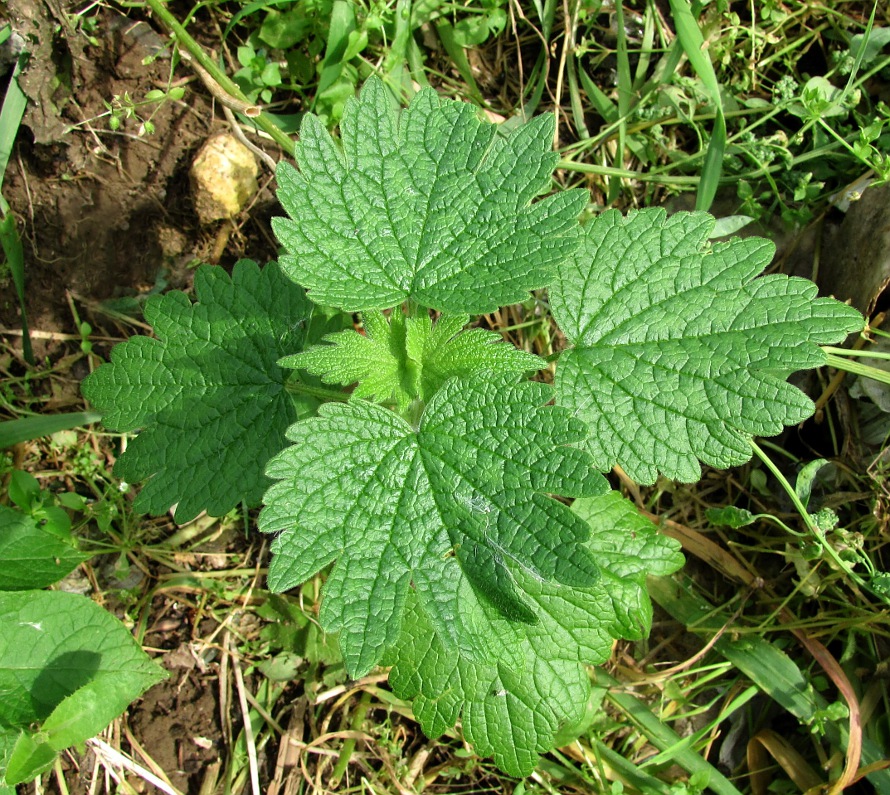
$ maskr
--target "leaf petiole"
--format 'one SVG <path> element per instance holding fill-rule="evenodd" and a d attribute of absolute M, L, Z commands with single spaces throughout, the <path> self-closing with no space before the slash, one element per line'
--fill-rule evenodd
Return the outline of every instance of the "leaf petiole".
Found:
<path fill-rule="evenodd" d="M 347 402 L 349 399 L 349 394 L 340 390 L 311 385 L 295 379 L 287 382 L 284 387 L 287 392 L 293 394 L 307 395 L 322 400 L 329 400 L 341 402 Z"/>

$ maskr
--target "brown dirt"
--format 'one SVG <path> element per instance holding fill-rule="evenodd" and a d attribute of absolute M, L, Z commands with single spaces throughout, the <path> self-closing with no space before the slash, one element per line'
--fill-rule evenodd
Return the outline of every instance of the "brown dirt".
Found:
<path fill-rule="evenodd" d="M 202 675 L 195 669 L 174 668 L 169 680 L 154 687 L 130 710 L 129 727 L 142 746 L 166 774 L 177 789 L 187 793 L 198 788 L 205 773 L 213 764 L 221 761 L 221 733 L 219 727 L 219 713 L 213 689 L 217 677 L 210 675 Z"/>
<path fill-rule="evenodd" d="M 177 287 L 188 285 L 190 262 L 207 258 L 218 230 L 198 227 L 188 186 L 188 169 L 195 152 L 211 134 L 224 128 L 224 121 L 214 120 L 211 102 L 189 72 L 179 69 L 172 83 L 188 84 L 184 100 L 165 102 L 152 116 L 156 134 L 139 136 L 139 119 L 124 120 L 117 132 L 109 129 L 106 104 L 118 96 L 140 101 L 149 90 L 166 87 L 171 67 L 165 36 L 110 9 L 102 9 L 89 36 L 74 11 L 55 0 L 9 0 L 5 12 L 15 31 L 31 44 L 31 59 L 19 82 L 30 101 L 4 180 L 3 193 L 17 217 L 25 248 L 28 317 L 32 330 L 73 331 L 68 293 L 88 304 L 110 298 L 144 294 L 160 282 Z M 0 304 L 0 327 L 19 328 L 20 320 L 12 283 L 6 274 Z M 232 261 L 242 254 L 244 239 L 235 234 L 229 252 Z M 38 358 L 53 352 L 39 339 L 34 340 Z M 269 246 L 252 244 L 251 253 L 259 260 Z M 147 117 L 154 106 L 140 110 Z M 160 53 L 150 64 L 144 61 Z"/>

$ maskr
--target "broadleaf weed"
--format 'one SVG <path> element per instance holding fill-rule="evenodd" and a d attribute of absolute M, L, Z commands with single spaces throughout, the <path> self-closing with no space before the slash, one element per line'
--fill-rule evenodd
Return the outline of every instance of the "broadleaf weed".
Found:
<path fill-rule="evenodd" d="M 821 347 L 863 327 L 859 313 L 831 299 L 817 298 L 809 281 L 759 275 L 774 251 L 764 240 L 707 243 L 715 221 L 705 213 L 610 212 L 579 225 L 584 195 L 570 190 L 542 200 L 555 162 L 548 119 L 534 120 L 503 137 L 466 107 L 423 89 L 406 109 L 398 111 L 382 83 L 372 78 L 345 106 L 339 142 L 311 115 L 303 123 L 297 165 L 280 169 L 280 199 L 291 216 L 274 224 L 287 252 L 281 266 L 240 263 L 231 279 L 211 269 L 198 270 L 198 304 L 172 293 L 147 305 L 160 340 L 131 339 L 83 385 L 87 397 L 106 412 L 104 423 L 118 431 L 142 430 L 117 465 L 129 479 L 149 478 L 140 507 L 158 513 L 178 502 L 177 518 L 224 511 L 243 500 L 256 504 L 263 473 L 275 483 L 266 490 L 260 528 L 275 535 L 269 585 L 277 591 L 296 587 L 334 562 L 321 595 L 320 626 L 338 636 L 349 676 L 360 677 L 381 662 L 392 666 L 391 684 L 433 737 L 451 728 L 460 715 L 467 740 L 513 775 L 527 775 L 564 726 L 581 720 L 591 687 L 584 665 L 606 660 L 614 638 L 645 638 L 652 621 L 644 576 L 671 573 L 683 562 L 677 548 L 599 475 L 616 464 L 637 481 L 653 482 L 659 473 L 691 482 L 700 477 L 700 462 L 725 467 L 751 459 L 754 435 L 774 434 L 813 413 L 813 402 L 783 380 L 793 371 L 826 363 Z M 495 355 L 502 348 L 461 329 L 470 314 L 488 311 L 544 286 L 550 287 L 553 315 L 572 347 L 557 356 L 555 389 L 521 377 L 544 363 L 524 354 Z M 311 300 L 359 313 L 369 336 L 344 331 L 300 353 Z M 287 395 L 320 394 L 285 371 L 303 367 L 329 383 L 361 384 L 304 419 L 281 415 Z M 241 452 L 258 441 L 247 479 Z M 201 474 L 183 489 L 182 471 Z M 264 435 L 255 434 L 258 398 Z M 577 498 L 571 510 L 557 497 Z M 285 275 L 308 289 L 308 299 Z"/>

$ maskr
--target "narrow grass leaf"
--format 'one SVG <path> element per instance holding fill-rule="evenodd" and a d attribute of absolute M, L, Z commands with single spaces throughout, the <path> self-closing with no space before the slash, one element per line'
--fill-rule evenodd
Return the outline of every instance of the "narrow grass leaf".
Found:
<path fill-rule="evenodd" d="M 828 703 L 789 656 L 773 644 L 754 633 L 747 633 L 735 640 L 727 632 L 715 641 L 714 648 L 773 700 L 797 718 L 805 726 L 811 725 L 819 713 L 828 708 Z M 697 593 L 694 583 L 688 578 L 671 579 L 662 577 L 649 579 L 649 591 L 653 600 L 684 625 L 711 637 L 732 620 L 729 613 L 714 606 Z M 833 745 L 846 749 L 849 737 L 847 726 L 841 722 L 825 721 L 823 725 L 825 736 Z M 865 767 L 885 760 L 887 754 L 877 743 L 867 737 L 862 739 L 861 761 Z M 890 795 L 890 770 L 874 770 L 866 776 L 879 795 Z"/>
<path fill-rule="evenodd" d="M 864 33 L 857 37 L 853 37 L 853 40 L 859 39 L 856 46 L 853 64 L 843 93 L 845 95 L 852 91 L 854 86 L 859 69 L 869 48 L 869 42 L 873 37 L 873 33 L 875 18 L 879 3 L 875 0 Z M 883 30 L 877 38 L 880 43 L 882 38 L 886 44 L 888 34 Z M 851 52 L 854 45 L 851 40 Z"/>
<path fill-rule="evenodd" d="M 403 68 L 408 59 L 408 50 L 412 32 L 411 19 L 411 0 L 397 0 L 395 11 L 395 34 L 390 43 L 390 48 L 384 63 L 384 73 L 399 86 L 408 89 L 412 88 L 409 81 L 403 72 Z"/>
<path fill-rule="evenodd" d="M 329 88 L 339 79 L 343 68 L 342 57 L 348 45 L 349 34 L 356 28 L 355 12 L 352 4 L 346 0 L 335 0 L 332 8 L 324 59 L 322 63 L 316 96 L 320 95 Z"/>
<path fill-rule="evenodd" d="M 12 275 L 21 313 L 21 322 L 23 337 L 23 355 L 27 363 L 34 366 L 35 362 L 28 326 L 25 299 L 25 269 L 23 248 L 14 216 L 10 211 L 0 221 L 0 245 L 3 249 L 7 264 Z M 6 203 L 0 197 L 0 202 Z"/>
<path fill-rule="evenodd" d="M 754 795 L 766 795 L 774 781 L 774 774 L 771 768 L 770 757 L 776 762 L 804 793 L 819 788 L 823 781 L 806 761 L 785 737 L 770 729 L 763 729 L 749 740 L 747 748 L 747 762 L 751 777 L 751 787 Z"/>
<path fill-rule="evenodd" d="M 628 719 L 642 731 L 651 743 L 662 751 L 661 757 L 667 757 L 691 774 L 707 775 L 707 787 L 718 795 L 741 795 L 740 791 L 721 773 L 699 754 L 689 747 L 686 739 L 679 736 L 671 727 L 650 711 L 648 707 L 630 693 L 623 692 L 623 684 L 602 670 L 598 669 L 595 673 L 597 684 L 608 685 L 611 689 L 607 697 Z"/>
<path fill-rule="evenodd" d="M 578 67 L 576 58 L 568 57 L 566 64 L 566 70 L 570 103 L 574 126 L 580 138 L 585 139 L 589 138 L 590 134 L 585 121 L 584 115 L 584 109 L 579 90 L 578 77 L 577 71 Z"/>
<path fill-rule="evenodd" d="M 464 48 L 457 43 L 453 25 L 447 19 L 439 18 L 435 24 L 435 28 L 445 51 L 456 67 L 463 81 L 470 88 L 470 95 L 475 102 L 483 104 L 482 96 L 472 72 L 471 67 Z"/>
<path fill-rule="evenodd" d="M 619 112 L 616 105 L 594 82 L 579 63 L 577 71 L 581 82 L 588 99 L 592 104 L 595 111 L 609 124 L 616 122 L 619 116 Z"/>
<path fill-rule="evenodd" d="M 643 771 L 636 765 L 598 739 L 594 739 L 592 743 L 595 756 L 600 760 L 604 761 L 607 768 L 617 774 L 616 779 L 631 786 L 644 793 L 651 793 L 651 795 L 672 795 L 672 789 L 668 784 Z"/>
<path fill-rule="evenodd" d="M 40 416 L 36 416 L 7 421 L 0 423 L 0 449 L 6 448 L 24 441 L 35 439 L 61 431 L 97 422 L 102 417 L 100 413 L 91 411 Z"/>
<path fill-rule="evenodd" d="M 696 210 L 708 210 L 713 202 L 719 182 L 726 145 L 727 132 L 720 87 L 700 29 L 693 15 L 690 0 L 669 0 L 678 39 L 694 70 L 711 96 L 715 107 L 715 122 L 702 170 L 696 201 Z"/>
<path fill-rule="evenodd" d="M 20 307 L 23 338 L 23 354 L 26 361 L 33 366 L 35 362 L 28 327 L 25 302 L 25 271 L 23 249 L 14 218 L 5 199 L 0 193 L 0 213 L 3 217 L 0 221 L 0 245 L 3 249 L 12 276 Z M 17 63 L 10 80 L 0 113 L 0 186 L 2 186 L 5 172 L 27 103 L 27 98 L 18 83 L 23 54 Z"/>
<path fill-rule="evenodd" d="M 624 18 L 623 4 L 619 2 L 615 4 L 617 35 L 616 57 L 618 104 L 618 135 L 617 146 L 613 166 L 617 169 L 622 169 L 624 165 L 627 131 L 627 119 L 633 104 L 633 92 L 630 62 L 628 54 L 627 39 Z M 612 203 L 619 197 L 621 189 L 621 178 L 616 176 L 609 179 L 608 203 Z"/>
<path fill-rule="evenodd" d="M 6 93 L 0 113 L 0 184 L 2 184 L 5 172 L 27 103 L 27 98 L 18 83 L 18 76 L 20 72 L 20 61 L 15 68 Z M 4 213 L 6 209 L 4 201 Z"/>

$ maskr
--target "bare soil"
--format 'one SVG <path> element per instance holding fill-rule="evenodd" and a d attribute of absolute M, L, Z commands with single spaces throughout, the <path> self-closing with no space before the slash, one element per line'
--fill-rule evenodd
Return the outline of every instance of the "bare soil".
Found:
<path fill-rule="evenodd" d="M 88 35 L 74 14 L 75 7 L 54 0 L 10 0 L 4 11 L 14 30 L 27 42 L 32 55 L 19 83 L 30 100 L 3 184 L 3 193 L 16 215 L 25 248 L 28 319 L 32 330 L 72 331 L 73 320 L 68 295 L 88 306 L 107 299 L 144 295 L 157 286 L 187 287 L 191 265 L 208 258 L 219 229 L 198 227 L 189 188 L 188 169 L 197 150 L 209 136 L 225 127 L 225 121 L 215 119 L 211 100 L 187 70 L 176 71 L 171 83 L 186 85 L 185 98 L 139 109 L 144 119 L 151 114 L 156 133 L 139 135 L 140 119 L 125 119 L 117 131 L 109 129 L 108 106 L 117 97 L 140 101 L 149 90 L 167 88 L 171 66 L 167 40 L 145 22 L 137 22 L 105 7 L 98 15 L 95 30 Z M 242 257 L 250 233 L 250 254 L 259 260 L 271 253 L 268 236 L 253 227 L 258 216 L 254 203 L 248 230 L 239 229 L 231 238 L 223 263 Z M 19 311 L 9 274 L 3 274 L 0 326 L 12 330 L 20 325 Z M 34 339 L 38 358 L 53 352 L 45 340 Z M 257 199 L 269 206 L 274 200 L 267 186 Z"/>

